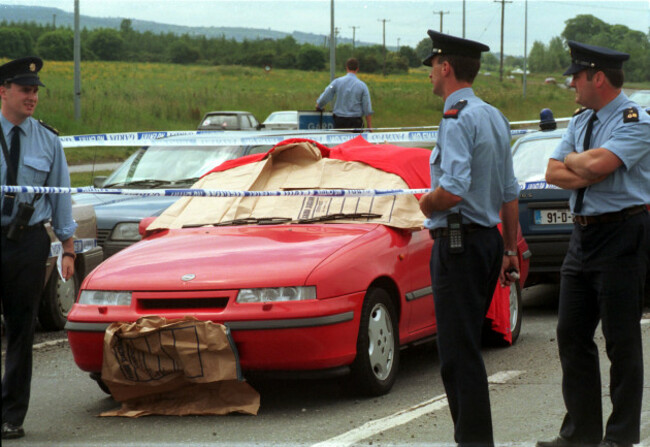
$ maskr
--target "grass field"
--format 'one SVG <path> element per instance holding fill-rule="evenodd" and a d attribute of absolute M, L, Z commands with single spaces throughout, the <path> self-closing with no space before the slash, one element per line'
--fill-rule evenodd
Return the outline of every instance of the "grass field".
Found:
<path fill-rule="evenodd" d="M 81 99 L 82 120 L 74 120 L 73 91 L 73 62 L 46 61 L 40 77 L 47 87 L 40 90 L 40 102 L 35 116 L 59 129 L 62 135 L 135 131 L 186 130 L 195 129 L 204 113 L 214 110 L 248 110 L 262 122 L 273 110 L 313 110 L 316 99 L 329 82 L 329 73 L 277 69 L 268 73 L 261 69 L 238 66 L 187 66 L 171 64 L 108 62 L 83 62 L 81 69 L 82 94 Z M 359 77 L 366 82 L 370 90 L 374 110 L 373 123 L 375 127 L 426 126 L 438 124 L 441 118 L 443 101 L 432 94 L 426 66 L 406 74 L 386 76 L 360 73 Z M 544 82 L 546 76 L 552 75 L 560 81 L 564 78 L 556 74 L 534 75 L 528 76 L 526 98 L 522 94 L 522 79 L 499 81 L 497 73 L 487 76 L 479 74 L 473 87 L 478 95 L 498 108 L 512 121 L 537 119 L 542 108 L 552 108 L 556 117 L 570 116 L 576 108 L 573 92 Z M 124 159 L 134 148 L 83 148 L 65 150 L 70 164 L 87 163 Z"/>

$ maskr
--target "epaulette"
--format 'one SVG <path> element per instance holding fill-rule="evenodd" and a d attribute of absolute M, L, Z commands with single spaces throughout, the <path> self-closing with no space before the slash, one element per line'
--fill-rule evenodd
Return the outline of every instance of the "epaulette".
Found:
<path fill-rule="evenodd" d="M 573 115 L 574 116 L 576 116 L 582 113 L 587 110 L 589 110 L 585 107 L 581 107 L 577 109 L 576 109 Z"/>
<path fill-rule="evenodd" d="M 41 120 L 38 120 L 39 124 L 41 125 L 58 136 L 59 135 L 59 131 L 55 128 L 47 124 Z"/>
<path fill-rule="evenodd" d="M 639 116 L 638 111 L 635 107 L 631 107 L 629 108 L 624 110 L 623 113 L 623 122 L 625 123 L 634 122 L 638 122 L 639 120 Z"/>
<path fill-rule="evenodd" d="M 460 100 L 455 104 L 448 110 L 443 114 L 443 119 L 450 118 L 457 118 L 460 112 L 467 104 L 467 100 Z"/>

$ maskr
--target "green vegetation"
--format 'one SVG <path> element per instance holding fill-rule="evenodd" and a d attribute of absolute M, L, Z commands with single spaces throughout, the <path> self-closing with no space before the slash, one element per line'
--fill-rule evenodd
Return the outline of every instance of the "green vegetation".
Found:
<path fill-rule="evenodd" d="M 73 95 L 73 62 L 46 61 L 40 76 L 47 88 L 41 88 L 36 117 L 54 126 L 64 135 L 138 131 L 195 130 L 204 113 L 214 110 L 248 110 L 261 121 L 275 110 L 313 110 L 316 99 L 329 81 L 328 73 L 273 69 L 267 73 L 261 68 L 234 66 L 206 67 L 156 63 L 82 62 L 82 121 L 74 120 Z M 361 73 L 360 77 L 369 85 L 375 112 L 372 124 L 376 127 L 437 126 L 441 119 L 443 102 L 433 94 L 426 67 L 420 67 L 408 73 L 387 76 Z M 498 77 L 479 74 L 475 83 L 476 93 L 500 109 L 510 121 L 537 120 L 541 109 L 547 107 L 552 109 L 556 117 L 570 116 L 576 108 L 573 91 L 543 82 L 547 76 L 555 76 L 560 83 L 563 78 L 558 72 L 528 76 L 526 97 L 522 97 L 522 78 L 499 82 Z M 65 151 L 70 164 L 75 164 L 121 160 L 125 159 L 135 148 L 70 148 Z"/>
<path fill-rule="evenodd" d="M 113 171 L 96 171 L 93 176 L 93 172 L 70 173 L 71 187 L 81 187 L 88 186 L 92 185 L 93 178 L 99 176 L 106 176 L 110 175 Z"/>

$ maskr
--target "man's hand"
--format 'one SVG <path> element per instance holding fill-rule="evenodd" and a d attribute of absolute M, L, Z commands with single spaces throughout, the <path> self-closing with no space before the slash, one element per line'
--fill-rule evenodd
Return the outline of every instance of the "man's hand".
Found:
<path fill-rule="evenodd" d="M 74 258 L 69 256 L 63 256 L 62 258 L 61 267 L 63 278 L 67 280 L 73 276 L 74 272 Z M 63 251 L 69 253 L 74 253 L 74 240 L 72 237 L 62 242 Z"/>
<path fill-rule="evenodd" d="M 517 256 L 508 256 L 504 254 L 503 259 L 501 271 L 499 276 L 499 280 L 502 287 L 507 287 L 518 280 L 519 270 L 519 262 Z M 517 276 L 515 279 L 514 272 L 516 272 Z"/>

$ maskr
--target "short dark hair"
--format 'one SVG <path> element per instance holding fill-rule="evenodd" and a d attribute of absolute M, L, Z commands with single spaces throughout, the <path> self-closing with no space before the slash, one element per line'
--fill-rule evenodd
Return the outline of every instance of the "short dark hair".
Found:
<path fill-rule="evenodd" d="M 454 70 L 454 73 L 457 80 L 472 83 L 477 75 L 480 68 L 480 59 L 473 58 L 459 55 L 446 55 L 442 54 L 437 59 L 437 63 L 440 64 L 446 60 Z"/>
<path fill-rule="evenodd" d="M 606 69 L 592 68 L 586 68 L 586 74 L 587 80 L 591 81 L 593 77 L 598 71 L 602 71 L 610 83 L 614 88 L 622 88 L 624 81 L 624 73 L 622 69 L 612 69 L 610 68 Z"/>
<path fill-rule="evenodd" d="M 359 63 L 357 59 L 355 58 L 349 58 L 346 62 L 346 68 L 351 71 L 354 71 L 359 69 Z"/>

